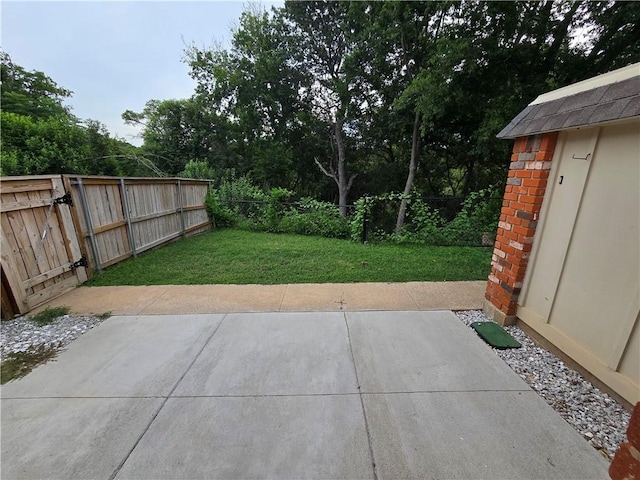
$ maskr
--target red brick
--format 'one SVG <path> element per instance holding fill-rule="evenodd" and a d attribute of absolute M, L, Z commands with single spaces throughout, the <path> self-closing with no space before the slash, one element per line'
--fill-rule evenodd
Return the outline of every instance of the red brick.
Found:
<path fill-rule="evenodd" d="M 511 208 L 517 211 L 518 210 L 525 210 L 525 204 L 520 202 L 514 201 L 510 201 L 509 206 Z"/>
<path fill-rule="evenodd" d="M 530 179 L 523 179 L 522 184 L 523 186 L 527 187 L 542 188 L 546 187 L 547 181 L 546 179 L 537 178 L 534 178 Z"/>
<path fill-rule="evenodd" d="M 533 203 L 537 200 L 536 197 L 527 195 L 520 195 L 518 200 L 522 203 L 532 204 Z"/>
<path fill-rule="evenodd" d="M 515 173 L 515 177 L 520 178 L 531 178 L 532 174 L 532 171 L 528 170 L 516 170 Z"/>
<path fill-rule="evenodd" d="M 640 450 L 640 401 L 635 405 L 627 430 L 627 438 L 630 443 L 638 450 Z"/>
<path fill-rule="evenodd" d="M 518 234 L 514 232 L 510 231 L 505 231 L 504 235 L 502 235 L 508 239 L 516 241 L 518 240 Z"/>
<path fill-rule="evenodd" d="M 535 158 L 536 161 L 541 161 L 550 160 L 553 156 L 553 152 L 540 151 L 536 153 Z"/>
<path fill-rule="evenodd" d="M 520 153 L 525 151 L 526 149 L 527 141 L 528 137 L 520 137 L 515 140 L 513 150 L 514 153 Z"/>
<path fill-rule="evenodd" d="M 545 188 L 534 188 L 530 187 L 529 189 L 528 187 L 528 195 L 535 196 L 544 196 L 545 192 Z"/>
<path fill-rule="evenodd" d="M 536 170 L 530 172 L 533 179 L 534 178 L 538 178 L 547 179 L 549 174 L 549 171 L 547 170 Z"/>
<path fill-rule="evenodd" d="M 526 237 L 532 236 L 535 232 L 535 229 L 527 228 L 520 226 L 516 226 L 515 224 L 512 228 L 513 231 Z"/>
<path fill-rule="evenodd" d="M 558 136 L 558 132 L 552 132 L 550 133 L 543 134 L 540 147 L 540 151 L 554 152 Z"/>
<path fill-rule="evenodd" d="M 507 200 L 518 200 L 518 195 L 513 193 L 507 193 L 504 195 L 504 199 Z"/>
<path fill-rule="evenodd" d="M 634 449 L 630 443 L 626 442 L 621 444 L 609 468 L 609 475 L 612 480 L 640 480 L 640 452 Z"/>
<path fill-rule="evenodd" d="M 511 304 L 506 307 L 506 308 L 502 310 L 504 314 L 511 316 L 511 315 L 515 315 L 517 312 L 517 303 L 513 302 L 511 302 Z"/>
<path fill-rule="evenodd" d="M 516 210 L 515 210 L 509 206 L 502 208 L 501 213 L 507 216 L 513 216 L 516 214 Z"/>
<path fill-rule="evenodd" d="M 511 185 L 506 185 L 505 192 L 506 193 L 511 193 L 513 189 L 513 186 Z"/>

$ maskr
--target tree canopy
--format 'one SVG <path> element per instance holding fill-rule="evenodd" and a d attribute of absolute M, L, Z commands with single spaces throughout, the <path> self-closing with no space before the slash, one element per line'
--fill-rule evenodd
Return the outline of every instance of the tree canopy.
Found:
<path fill-rule="evenodd" d="M 120 139 L 111 137 L 103 124 L 96 120 L 81 120 L 74 116 L 64 102 L 72 95 L 71 91 L 60 86 L 52 79 L 40 71 L 29 71 L 13 62 L 7 52 L 0 52 L 1 62 L 0 70 L 2 79 L 0 123 L 2 134 L 0 138 L 0 175 L 19 175 L 65 173 L 108 175 L 126 175 L 145 174 L 146 169 L 140 167 L 135 158 L 137 148 Z"/>
<path fill-rule="evenodd" d="M 376 195 L 398 192 L 437 196 L 462 196 L 503 182 L 508 165 L 510 145 L 494 136 L 529 103 L 542 93 L 640 61 L 640 2 L 547 1 L 492 2 L 490 1 L 380 2 L 291 1 L 267 11 L 259 7 L 248 7 L 233 30 L 230 46 L 187 46 L 184 56 L 197 87 L 189 99 L 150 99 L 141 112 L 124 111 L 124 121 L 142 126 L 144 144 L 134 155 L 147 155 L 166 174 L 214 175 L 216 179 L 247 178 L 267 192 L 274 187 L 293 191 L 296 198 L 310 197 L 344 206 L 365 194 Z M 80 159 L 122 155 L 130 147 L 109 137 L 99 123 L 78 121 L 63 104 L 71 93 L 40 72 L 29 72 L 15 65 L 4 54 L 2 70 L 3 172 L 34 173 L 48 171 L 125 171 L 126 161 L 112 165 Z M 397 223 L 402 224 L 402 204 Z"/>

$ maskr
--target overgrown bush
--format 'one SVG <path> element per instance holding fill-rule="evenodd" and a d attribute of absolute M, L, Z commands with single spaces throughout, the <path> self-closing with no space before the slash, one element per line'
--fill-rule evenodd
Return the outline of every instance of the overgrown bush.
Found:
<path fill-rule="evenodd" d="M 279 230 L 283 233 L 289 233 L 332 238 L 348 238 L 349 234 L 349 221 L 341 215 L 337 206 L 330 203 L 317 201 L 311 198 L 304 198 L 299 201 L 298 208 L 291 208 L 286 212 L 279 225 Z"/>
<path fill-rule="evenodd" d="M 216 228 L 233 227 L 237 222 L 237 217 L 235 213 L 225 206 L 221 205 L 218 192 L 211 188 L 207 193 L 205 200 L 206 212 Z"/>
<path fill-rule="evenodd" d="M 404 226 L 399 234 L 394 232 L 395 219 L 403 194 L 394 193 L 372 197 L 363 197 L 356 202 L 356 208 L 351 220 L 351 238 L 358 242 L 363 236 L 363 229 L 367 229 L 367 240 L 373 242 L 418 243 L 428 245 L 484 245 L 491 243 L 499 218 L 502 200 L 496 185 L 487 189 L 472 193 L 462 204 L 461 208 L 452 220 L 448 220 L 438 209 L 428 205 L 419 195 L 413 194 L 407 197 L 407 212 Z"/>

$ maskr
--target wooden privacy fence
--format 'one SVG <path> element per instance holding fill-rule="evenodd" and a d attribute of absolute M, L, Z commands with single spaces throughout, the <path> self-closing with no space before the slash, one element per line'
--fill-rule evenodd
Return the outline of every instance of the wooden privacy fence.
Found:
<path fill-rule="evenodd" d="M 209 230 L 211 224 L 207 216 L 204 200 L 209 186 L 209 181 L 170 178 L 130 178 L 63 176 L 40 176 L 36 177 L 3 177 L 0 185 L 2 228 L 2 317 L 6 318 L 18 313 L 24 313 L 85 281 L 90 270 L 99 270 L 161 244 Z"/>

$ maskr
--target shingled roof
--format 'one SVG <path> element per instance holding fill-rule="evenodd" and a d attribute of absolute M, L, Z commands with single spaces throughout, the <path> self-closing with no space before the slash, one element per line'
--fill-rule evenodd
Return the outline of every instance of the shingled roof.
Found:
<path fill-rule="evenodd" d="M 598 124 L 640 116 L 640 63 L 632 65 L 540 96 L 519 114 L 496 136 L 507 139 Z"/>

